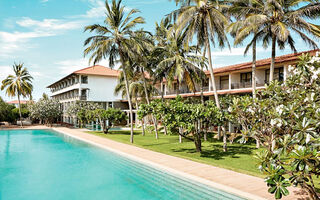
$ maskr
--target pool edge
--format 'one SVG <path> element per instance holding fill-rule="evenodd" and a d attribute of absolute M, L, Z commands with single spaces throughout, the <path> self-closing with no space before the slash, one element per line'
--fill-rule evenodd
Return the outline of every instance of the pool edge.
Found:
<path fill-rule="evenodd" d="M 53 130 L 57 132 L 87 143 L 91 144 L 100 148 L 113 152 L 130 159 L 153 167 L 157 169 L 165 171 L 171 173 L 175 175 L 181 176 L 186 178 L 209 186 L 214 188 L 243 198 L 255 200 L 266 200 L 268 199 L 262 197 L 245 192 L 242 191 L 228 186 L 217 183 L 214 182 L 200 177 L 176 170 L 172 168 L 165 166 L 161 164 L 155 163 L 146 159 L 141 158 L 137 156 L 126 153 L 121 151 L 95 142 L 81 137 L 76 136 L 65 131 L 54 128 L 50 129 Z"/>

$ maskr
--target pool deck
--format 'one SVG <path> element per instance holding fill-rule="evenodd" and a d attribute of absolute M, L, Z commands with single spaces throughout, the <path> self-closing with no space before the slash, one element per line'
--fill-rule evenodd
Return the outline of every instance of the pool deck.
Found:
<path fill-rule="evenodd" d="M 121 143 L 105 138 L 89 134 L 84 132 L 85 130 L 60 127 L 56 128 L 53 128 L 53 130 L 106 149 L 141 162 L 184 177 L 206 184 L 218 189 L 249 199 L 255 200 L 270 199 L 274 199 L 273 195 L 268 193 L 266 184 L 262 178 L 260 178 L 209 165 L 196 162 L 189 160 L 168 155 L 137 147 L 135 146 Z M 290 192 L 289 196 L 282 198 L 285 200 L 308 199 L 305 193 L 297 188 L 289 188 Z M 44 127 L 38 126 L 37 129 L 40 129 Z"/>

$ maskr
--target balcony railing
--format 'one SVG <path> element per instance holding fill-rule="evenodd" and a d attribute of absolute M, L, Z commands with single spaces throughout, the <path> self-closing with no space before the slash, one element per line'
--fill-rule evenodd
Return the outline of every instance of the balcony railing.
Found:
<path fill-rule="evenodd" d="M 226 84 L 221 84 L 220 86 L 220 90 L 228 90 L 229 88 L 229 83 L 224 83 Z"/>
<path fill-rule="evenodd" d="M 247 88 L 251 88 L 252 86 L 252 82 L 250 81 L 248 82 L 244 82 L 232 83 L 231 85 L 231 89 L 236 89 Z M 265 83 L 266 81 L 262 83 L 260 82 L 256 82 L 256 87 L 262 87 L 267 83 Z"/>
<path fill-rule="evenodd" d="M 80 100 L 85 101 L 87 100 L 87 95 L 81 95 L 80 98 Z"/>

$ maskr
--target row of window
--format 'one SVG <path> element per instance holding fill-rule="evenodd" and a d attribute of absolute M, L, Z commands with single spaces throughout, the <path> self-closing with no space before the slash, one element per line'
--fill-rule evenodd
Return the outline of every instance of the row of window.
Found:
<path fill-rule="evenodd" d="M 240 83 L 244 84 L 247 83 L 251 83 L 252 81 L 252 72 L 247 72 L 245 73 L 241 73 L 240 76 Z M 280 82 L 284 80 L 284 68 L 282 67 L 278 68 L 277 67 L 274 71 L 274 80 L 276 80 L 280 81 Z M 221 76 L 220 79 L 220 85 L 221 89 L 229 89 L 225 87 L 229 84 L 229 77 L 228 75 L 226 76 Z M 270 70 L 268 69 L 269 70 L 265 70 L 265 80 L 267 84 L 269 82 Z"/>

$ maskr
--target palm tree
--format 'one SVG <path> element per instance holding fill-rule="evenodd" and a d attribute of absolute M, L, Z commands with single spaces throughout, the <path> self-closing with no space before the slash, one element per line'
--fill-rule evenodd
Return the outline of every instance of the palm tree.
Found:
<path fill-rule="evenodd" d="M 287 43 L 295 53 L 296 51 L 292 33 L 296 33 L 300 38 L 314 49 L 318 48 L 317 44 L 309 37 L 306 35 L 309 34 L 316 37 L 320 37 L 320 26 L 307 22 L 306 19 L 317 19 L 320 15 L 320 3 L 317 1 L 301 0 L 303 1 L 286 0 L 282 1 L 278 0 L 268 0 L 259 2 L 259 11 L 246 16 L 243 22 L 243 28 L 241 28 L 237 34 L 237 39 L 235 40 L 241 41 L 249 35 L 254 33 L 254 37 L 248 46 L 251 46 L 256 40 L 262 40 L 264 47 L 267 47 L 271 41 L 271 55 L 270 76 L 269 81 L 273 81 L 275 62 L 277 43 L 280 49 L 283 49 Z"/>
<path fill-rule="evenodd" d="M 224 13 L 226 6 L 219 3 L 219 1 L 201 0 L 176 0 L 177 4 L 181 3 L 182 7 L 181 8 L 171 13 L 170 17 L 177 18 L 176 22 L 178 26 L 177 32 L 186 31 L 186 44 L 190 43 L 195 35 L 197 40 L 197 47 L 203 47 L 206 49 L 208 56 L 210 75 L 211 79 L 211 83 L 214 93 L 215 101 L 219 109 L 220 105 L 217 92 L 214 75 L 211 56 L 211 48 L 210 41 L 214 46 L 217 42 L 219 47 L 223 48 L 225 45 L 229 45 L 225 31 L 225 27 L 228 23 L 228 19 Z"/>
<path fill-rule="evenodd" d="M 17 96 L 18 97 L 19 111 L 21 126 L 22 128 L 23 126 L 22 119 L 21 106 L 20 97 L 30 97 L 33 90 L 32 79 L 33 79 L 26 68 L 24 67 L 22 63 L 18 64 L 15 63 L 13 66 L 14 75 L 8 75 L 8 77 L 2 81 L 1 90 L 4 90 L 6 87 L 6 93 L 9 97 L 13 97 Z"/>
<path fill-rule="evenodd" d="M 165 75 L 167 82 L 169 87 L 172 87 L 174 82 L 177 82 L 178 85 L 176 89 L 177 94 L 179 94 L 179 86 L 182 82 L 186 83 L 189 90 L 195 92 L 196 88 L 195 82 L 199 83 L 201 78 L 203 77 L 203 71 L 200 70 L 198 66 L 199 66 L 205 62 L 202 56 L 197 55 L 197 49 L 195 46 L 191 46 L 185 49 L 184 43 L 186 36 L 186 32 L 178 34 L 175 30 L 168 38 L 167 44 L 164 46 L 160 46 L 156 47 L 153 53 L 153 56 L 163 58 L 158 64 L 155 73 L 158 74 Z"/>
<path fill-rule="evenodd" d="M 120 58 L 121 68 L 124 76 L 126 92 L 129 106 L 131 123 L 130 122 L 131 128 L 130 142 L 133 143 L 133 118 L 132 103 L 129 91 L 129 85 L 127 77 L 127 72 L 131 70 L 129 66 L 127 61 L 130 56 L 134 55 L 133 48 L 137 42 L 136 38 L 132 30 L 136 25 L 141 24 L 145 22 L 142 17 L 137 17 L 132 20 L 132 15 L 140 11 L 136 9 L 131 9 L 126 16 L 126 8 L 121 5 L 122 0 L 113 0 L 110 6 L 107 0 L 106 0 L 105 4 L 106 10 L 106 18 L 103 25 L 96 24 L 87 26 L 85 27 L 85 31 L 96 32 L 97 35 L 90 37 L 85 41 L 84 45 L 89 47 L 85 48 L 84 54 L 85 56 L 91 53 L 89 61 L 93 61 L 94 64 L 102 60 L 102 59 L 109 58 L 109 64 L 112 68 L 119 57 Z"/>
<path fill-rule="evenodd" d="M 236 34 L 242 30 L 240 29 L 244 29 L 247 28 L 246 25 L 245 21 L 246 17 L 252 14 L 255 14 L 262 13 L 264 9 L 264 5 L 262 0 L 239 0 L 232 2 L 232 6 L 230 6 L 229 11 L 235 18 L 236 22 L 230 24 L 228 28 L 229 32 L 231 32 L 231 35 L 235 37 L 234 44 L 236 46 L 243 43 L 244 42 L 244 38 L 239 39 L 238 34 Z M 247 54 L 249 48 L 252 47 L 252 93 L 254 100 L 256 97 L 256 51 L 257 41 L 255 37 L 253 37 L 253 39 L 249 44 L 246 49 L 244 53 Z M 252 30 L 252 34 L 255 35 L 258 31 L 256 26 L 254 30 Z"/>

